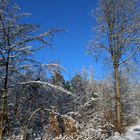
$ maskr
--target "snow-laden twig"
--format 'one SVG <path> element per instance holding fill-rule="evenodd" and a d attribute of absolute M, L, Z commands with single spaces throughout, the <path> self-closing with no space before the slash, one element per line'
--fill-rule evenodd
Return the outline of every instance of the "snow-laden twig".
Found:
<path fill-rule="evenodd" d="M 47 86 L 53 89 L 53 90 L 60 91 L 69 95 L 74 96 L 72 97 L 76 98 L 72 93 L 59 86 L 54 85 L 47 82 L 37 81 L 29 81 L 20 83 L 21 85 L 32 84 L 38 84 L 43 86 Z"/>
<path fill-rule="evenodd" d="M 55 63 L 52 63 L 48 64 L 43 64 L 42 67 L 53 68 L 58 68 L 62 70 L 66 71 L 66 68 L 59 64 Z"/>

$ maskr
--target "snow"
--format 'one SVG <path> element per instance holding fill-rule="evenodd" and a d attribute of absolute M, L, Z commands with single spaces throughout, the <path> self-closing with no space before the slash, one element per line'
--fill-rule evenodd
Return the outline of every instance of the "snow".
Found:
<path fill-rule="evenodd" d="M 95 93 L 93 94 L 98 96 L 98 93 Z"/>
<path fill-rule="evenodd" d="M 62 92 L 72 96 L 75 97 L 72 93 L 59 86 L 54 85 L 47 82 L 37 81 L 27 81 L 29 82 L 25 82 L 21 83 L 21 85 L 32 84 L 39 84 L 45 87 L 47 86 L 48 87 L 52 88 L 54 90 Z"/>
<path fill-rule="evenodd" d="M 106 140 L 140 140 L 140 124 L 133 126 L 128 128 L 127 132 L 121 136 L 120 136 L 117 132 L 115 136 L 111 137 L 108 139 Z"/>
<path fill-rule="evenodd" d="M 66 68 L 61 65 L 55 63 L 51 63 L 49 64 L 42 64 L 43 67 L 46 67 L 50 68 L 48 67 L 54 68 L 58 68 L 62 70 L 66 71 Z"/>

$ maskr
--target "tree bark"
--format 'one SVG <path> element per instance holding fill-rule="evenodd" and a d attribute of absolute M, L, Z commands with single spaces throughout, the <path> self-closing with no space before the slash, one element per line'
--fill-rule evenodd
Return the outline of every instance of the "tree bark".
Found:
<path fill-rule="evenodd" d="M 8 82 L 8 71 L 9 65 L 7 61 L 5 71 L 6 72 L 5 77 L 4 85 L 4 89 L 2 97 L 2 111 L 1 115 L 0 130 L 0 140 L 4 139 L 3 138 L 3 131 L 4 121 L 6 120 L 8 124 L 8 118 L 7 111 L 8 101 L 7 103 L 8 97 L 8 86 L 7 88 Z"/>
<path fill-rule="evenodd" d="M 122 119 L 121 112 L 122 114 L 121 101 L 120 86 L 119 76 L 118 65 L 119 64 L 114 64 L 114 74 L 115 80 L 116 94 L 116 99 L 115 97 L 116 101 L 116 121 L 117 125 L 116 123 L 116 128 L 119 133 L 122 133 Z"/>

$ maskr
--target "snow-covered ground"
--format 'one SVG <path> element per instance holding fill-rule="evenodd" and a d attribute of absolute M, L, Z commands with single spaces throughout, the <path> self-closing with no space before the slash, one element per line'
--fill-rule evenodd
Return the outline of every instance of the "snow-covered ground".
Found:
<path fill-rule="evenodd" d="M 126 133 L 122 136 L 120 136 L 116 134 L 117 135 L 108 139 L 109 140 L 140 140 L 140 124 L 133 126 L 129 128 L 128 129 Z"/>

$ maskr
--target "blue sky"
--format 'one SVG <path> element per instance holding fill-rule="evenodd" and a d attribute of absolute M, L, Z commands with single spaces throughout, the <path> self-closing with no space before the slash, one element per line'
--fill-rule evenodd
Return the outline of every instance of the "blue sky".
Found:
<path fill-rule="evenodd" d="M 41 60 L 44 63 L 49 63 L 47 62 L 58 60 L 67 70 L 67 71 L 64 75 L 66 79 L 69 79 L 71 74 L 72 76 L 74 72 L 80 71 L 80 70 L 84 65 L 87 69 L 91 64 L 95 70 L 95 79 L 103 79 L 101 78 L 105 76 L 105 73 L 101 72 L 103 71 L 103 65 L 100 64 L 102 63 L 95 63 L 91 57 L 87 56 L 86 52 L 86 48 L 89 40 L 94 36 L 94 33 L 90 30 L 95 26 L 95 22 L 94 19 L 90 17 L 90 14 L 91 10 L 96 8 L 97 4 L 97 0 L 19 0 L 21 1 L 17 0 L 16 1 L 21 8 L 22 13 L 23 12 L 28 12 L 32 14 L 32 16 L 25 20 L 27 22 L 33 23 L 40 24 L 41 28 L 40 31 L 43 32 L 49 29 L 50 28 L 56 27 L 60 27 L 65 29 L 69 31 L 68 32 L 58 33 L 55 37 L 53 41 L 53 43 L 54 49 L 46 49 L 37 54 L 37 59 Z M 36 46 L 41 44 L 34 43 L 33 45 Z"/>

